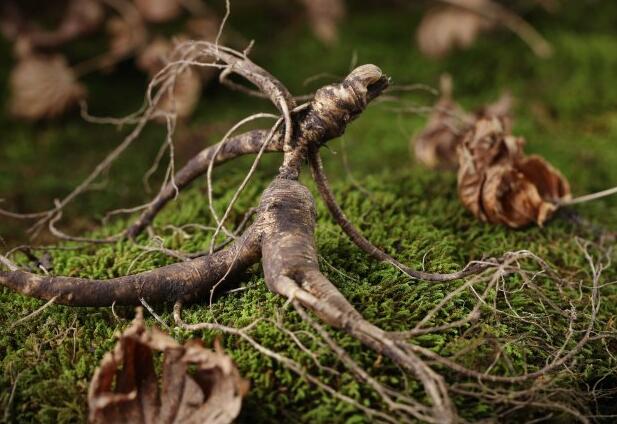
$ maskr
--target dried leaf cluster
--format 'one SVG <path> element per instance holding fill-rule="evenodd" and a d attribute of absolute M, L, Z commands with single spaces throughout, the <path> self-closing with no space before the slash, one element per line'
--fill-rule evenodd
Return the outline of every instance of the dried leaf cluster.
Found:
<path fill-rule="evenodd" d="M 416 159 L 427 167 L 442 169 L 458 169 L 458 187 L 459 197 L 465 207 L 481 220 L 495 224 L 503 224 L 513 228 L 520 228 L 534 223 L 541 226 L 552 216 L 561 202 L 570 198 L 570 190 L 567 180 L 540 156 L 526 156 L 523 151 L 524 139 L 512 135 L 512 97 L 507 93 L 494 103 L 485 106 L 472 113 L 465 112 L 452 98 L 452 81 L 447 75 L 441 78 L 441 97 L 435 105 L 424 130 L 411 140 Z"/>
<path fill-rule="evenodd" d="M 457 149 L 465 133 L 473 127 L 475 121 L 480 118 L 495 116 L 501 118 L 509 131 L 511 127 L 511 112 L 513 100 L 510 94 L 506 92 L 495 102 L 478 109 L 473 114 L 466 111 L 452 98 L 452 80 L 450 75 L 444 74 L 440 80 L 440 98 L 433 107 L 425 128 L 416 136 L 411 139 L 410 146 L 414 152 L 416 160 L 428 167 L 435 169 L 456 169 L 458 165 Z"/>
<path fill-rule="evenodd" d="M 89 422 L 94 423 L 188 423 L 223 424 L 232 422 L 239 414 L 243 397 L 248 390 L 248 382 L 242 379 L 230 357 L 223 353 L 221 347 L 217 343 L 215 351 L 205 349 L 197 339 L 180 346 L 174 339 L 155 328 L 147 329 L 144 322 L 142 310 L 138 308 L 135 320 L 121 335 L 113 351 L 106 353 L 91 381 L 88 397 L 89 411 Z M 160 378 L 155 371 L 155 352 L 164 352 Z"/>
<path fill-rule="evenodd" d="M 541 157 L 536 155 L 526 156 L 523 151 L 524 139 L 508 134 L 503 122 L 497 117 L 479 119 L 471 130 L 467 132 L 458 150 L 459 165 L 458 176 L 458 187 L 459 197 L 466 208 L 483 221 L 495 224 L 503 224 L 513 228 L 520 228 L 534 223 L 540 226 L 557 210 L 560 202 L 570 198 L 570 188 L 566 179 L 554 168 Z"/>
<path fill-rule="evenodd" d="M 417 44 L 421 52 L 430 57 L 439 58 L 445 56 L 452 50 L 456 48 L 464 49 L 470 47 L 481 33 L 496 28 L 496 22 L 490 20 L 467 8 L 450 5 L 440 5 L 429 9 L 422 19 L 416 33 Z M 486 8 L 487 0 L 466 0 L 473 8 Z"/>
<path fill-rule="evenodd" d="M 316 37 L 325 44 L 329 45 L 335 43 L 338 38 L 338 25 L 345 15 L 345 5 L 344 0 L 301 0 L 305 7 L 310 25 Z"/>
<path fill-rule="evenodd" d="M 481 34 L 499 28 L 507 28 L 525 42 L 537 56 L 546 57 L 552 53 L 552 47 L 539 32 L 517 14 L 500 3 L 492 0 L 436 0 L 439 4 L 429 9 L 422 19 L 416 31 L 416 39 L 419 50 L 428 57 L 439 58 L 443 57 L 455 49 L 466 49 L 473 45 Z M 540 0 L 536 2 L 546 10 L 547 6 Z"/>
<path fill-rule="evenodd" d="M 119 62 L 135 56 L 138 67 L 152 77 L 171 59 L 174 42 L 168 37 L 156 35 L 157 27 L 152 25 L 178 19 L 184 19 L 184 31 L 176 35 L 177 39 L 194 38 L 213 42 L 218 32 L 219 18 L 206 6 L 190 9 L 187 17 L 181 3 L 175 0 L 138 0 L 114 2 L 100 2 L 96 0 L 69 0 L 62 19 L 53 30 L 44 30 L 23 16 L 17 2 L 8 2 L 2 6 L 2 18 L 0 28 L 8 39 L 13 40 L 17 62 L 11 73 L 9 108 L 15 118 L 36 120 L 56 117 L 69 109 L 86 96 L 86 87 L 77 82 L 80 76 L 98 70 L 109 71 Z M 164 96 L 159 105 L 159 110 L 167 112 L 174 110 L 181 119 L 190 116 L 200 97 L 203 83 L 212 77 L 212 72 L 200 73 L 188 69 L 178 75 L 168 95 Z M 104 31 L 108 39 L 107 49 L 91 58 L 71 66 L 60 49 L 67 43 L 98 31 Z"/>
<path fill-rule="evenodd" d="M 190 117 L 196 106 L 200 98 L 204 80 L 208 80 L 214 75 L 211 68 L 208 69 L 209 72 L 199 72 L 195 69 L 191 68 L 187 68 L 176 75 L 174 83 L 170 87 L 170 91 L 165 93 L 157 105 L 157 111 L 169 113 L 175 113 L 178 118 L 183 119 Z M 136 59 L 137 67 L 147 73 L 151 78 L 164 68 L 165 64 L 171 61 L 181 59 L 174 56 L 174 43 L 162 37 L 158 37 L 142 50 Z M 217 35 L 213 34 L 212 40 Z M 181 41 L 181 37 L 176 41 Z"/>
<path fill-rule="evenodd" d="M 86 88 L 78 82 L 74 73 L 67 63 L 64 57 L 60 55 L 45 55 L 29 54 L 18 61 L 9 78 L 9 83 L 11 88 L 10 113 L 14 116 L 22 119 L 31 120 L 42 118 L 53 118 L 59 116 L 68 108 L 86 96 Z"/>
<path fill-rule="evenodd" d="M 176 0 L 135 0 L 135 4 L 141 16 L 147 21 L 157 23 L 166 22 L 175 19 L 181 14 L 182 10 L 180 2 Z"/>

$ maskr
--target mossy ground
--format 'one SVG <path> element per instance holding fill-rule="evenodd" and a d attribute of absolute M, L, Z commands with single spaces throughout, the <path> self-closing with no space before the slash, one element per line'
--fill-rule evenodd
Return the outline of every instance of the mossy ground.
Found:
<path fill-rule="evenodd" d="M 411 6 L 406 12 L 350 7 L 352 14 L 344 23 L 339 46 L 328 50 L 312 39 L 302 24 L 284 28 L 282 38 L 264 42 L 276 17 L 255 20 L 249 6 L 239 1 L 229 22 L 247 38 L 256 38 L 255 59 L 299 94 L 317 86 L 301 87 L 304 78 L 322 72 L 344 75 L 355 52 L 360 63 L 376 63 L 398 83 L 436 84 L 441 71 L 454 75 L 456 97 L 469 108 L 495 98 L 503 88 L 509 88 L 518 99 L 514 132 L 528 139 L 527 151 L 544 155 L 570 179 L 575 196 L 617 185 L 617 25 L 617 6 L 608 2 L 570 5 L 556 17 L 538 13 L 529 16 L 555 47 L 554 57 L 538 60 L 518 39 L 506 32 L 483 38 L 469 51 L 456 53 L 442 61 L 427 61 L 412 47 L 411 38 L 419 12 Z M 455 270 L 470 260 L 525 248 L 544 258 L 568 280 L 590 282 L 589 270 L 575 237 L 593 240 L 598 234 L 574 223 L 565 212 L 544 227 L 515 231 L 483 224 L 464 211 L 457 199 L 454 175 L 421 170 L 408 155 L 408 140 L 425 122 L 421 115 L 394 112 L 387 103 L 373 105 L 348 130 L 343 143 L 337 139 L 323 155 L 342 207 L 368 238 L 408 264 L 436 271 Z M 43 303 L 0 288 L 0 416 L 21 422 L 72 422 L 85 420 L 87 383 L 103 354 L 115 344 L 113 333 L 124 328 L 133 316 L 130 308 L 120 310 L 121 323 L 114 318 L 110 309 L 85 309 L 51 306 L 35 318 L 13 328 L 11 324 Z M 24 210 L 40 209 L 69 190 L 119 141 L 123 131 L 86 124 L 74 116 L 49 124 L 28 125 L 2 120 L 0 192 L 10 206 Z M 387 329 L 411 328 L 449 291 L 459 284 L 439 285 L 412 281 L 391 268 L 371 261 L 341 233 L 318 200 L 317 240 L 324 272 L 368 319 Z M 506 348 L 494 372 L 506 375 L 540 368 L 548 358 L 537 340 L 560 346 L 567 332 L 567 320 L 550 314 L 532 291 L 520 289 L 507 298 L 516 313 L 551 316 L 542 328 L 485 310 L 480 325 L 418 338 L 415 342 L 447 354 L 475 347 L 458 360 L 479 370 L 489 365 L 495 356 L 495 340 Z M 253 386 L 243 406 L 242 421 L 365 422 L 365 415 L 323 393 L 235 338 L 223 336 L 223 342 Z M 103 211 L 145 200 L 140 177 L 150 164 L 163 137 L 162 128 L 152 127 L 104 179 L 105 187 L 83 196 L 67 219 L 73 232 L 91 228 Z M 257 267 L 243 280 L 244 291 L 223 295 L 209 308 L 206 302 L 185 308 L 186 322 L 212 321 L 240 326 L 258 318 L 281 316 L 291 330 L 308 329 L 291 310 L 281 310 L 284 300 L 267 292 Z M 103 278 L 149 269 L 171 261 L 160 254 L 145 254 L 127 242 L 72 251 L 52 251 L 55 274 Z M 209 234 L 197 232 L 188 239 L 163 227 L 167 224 L 211 223 L 201 181 L 168 207 L 156 221 L 155 230 L 164 237 L 166 247 L 196 252 L 209 245 Z M 206 133 L 210 143 L 238 118 L 268 108 L 264 103 L 210 87 L 190 127 Z M 90 77 L 92 112 L 118 115 L 138 106 L 145 82 L 126 64 L 116 77 Z M 557 374 L 555 387 L 568 388 L 592 385 L 604 375 L 604 387 L 616 387 L 615 338 L 606 343 L 594 341 L 578 354 L 571 373 Z M 334 377 L 320 371 L 293 342 L 268 322 L 262 322 L 253 333 L 258 341 L 303 363 L 312 372 L 346 394 L 372 407 L 382 408 L 374 393 L 346 374 Z M 379 380 L 417 396 L 422 393 L 414 381 L 344 334 L 334 332 L 338 341 Z M 250 162 L 244 159 L 215 171 L 215 206 L 222 211 Z M 238 223 L 244 210 L 253 205 L 277 168 L 278 157 L 269 157 L 261 165 L 230 219 Z M 617 199 L 611 198 L 579 206 L 575 211 L 594 224 L 610 230 L 617 230 Z M 546 295 L 565 309 L 575 304 L 583 322 L 589 316 L 588 291 L 581 298 L 574 287 L 560 292 L 552 279 L 538 280 Z M 598 330 L 615 332 L 617 285 L 603 287 Z M 435 318 L 435 323 L 458 320 L 474 305 L 471 295 L 462 295 Z M 496 409 L 482 402 L 456 398 L 460 413 L 471 420 L 491 416 Z M 333 355 L 310 338 L 302 339 L 324 363 L 341 369 Z M 3 219 L 0 232 L 9 244 L 16 244 L 21 228 Z M 428 105 L 435 99 L 420 92 L 406 96 L 406 101 Z M 342 165 L 344 148 L 352 174 L 370 196 L 357 189 Z M 615 397 L 601 402 L 601 413 L 615 413 Z M 120 221 L 97 231 L 96 235 L 114 233 L 125 224 Z M 614 265 L 604 272 L 602 283 L 617 279 Z M 199 148 L 186 141 L 180 155 L 185 157 Z M 155 308 L 170 323 L 171 305 Z M 519 278 L 509 278 L 505 285 L 512 291 L 521 285 Z M 515 419 L 530 419 L 537 413 L 525 408 Z M 500 306 L 507 308 L 502 293 L 492 293 Z M 0 75 L 6 82 L 9 64 L 5 59 Z M 567 395 L 555 395 L 561 402 L 575 404 Z M 211 343 L 215 333 L 196 334 Z M 10 393 L 16 381 L 15 396 L 8 411 Z M 190 337 L 186 332 L 177 332 L 179 340 Z M 450 382 L 457 381 L 457 375 L 447 374 Z M 75 56 L 84 48 L 76 45 Z"/>

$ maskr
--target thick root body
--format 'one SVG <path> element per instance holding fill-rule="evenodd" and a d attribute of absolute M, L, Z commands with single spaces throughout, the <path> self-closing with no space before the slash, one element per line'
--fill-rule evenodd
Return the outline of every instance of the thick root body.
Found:
<path fill-rule="evenodd" d="M 269 289 L 290 299 L 299 301 L 301 305 L 312 311 L 325 322 L 350 334 L 372 349 L 390 358 L 396 363 L 416 376 L 423 384 L 432 404 L 432 409 L 417 410 L 415 417 L 430 422 L 446 423 L 455 422 L 457 414 L 449 396 L 444 379 L 412 352 L 404 348 L 404 344 L 391 338 L 387 333 L 365 320 L 340 292 L 319 270 L 318 258 L 314 240 L 315 210 L 313 199 L 309 191 L 297 181 L 278 178 L 273 182 L 264 194 L 262 201 L 263 206 L 264 234 L 262 240 L 263 266 L 266 283 Z"/>
<path fill-rule="evenodd" d="M 180 301 L 185 303 L 203 300 L 214 286 L 220 282 L 231 281 L 250 266 L 259 260 L 260 254 L 257 231 L 250 229 L 229 248 L 216 253 L 189 261 L 177 263 L 138 274 L 106 280 L 95 280 L 67 277 L 43 276 L 20 270 L 0 273 L 0 284 L 26 295 L 47 300 L 55 298 L 54 302 L 74 306 L 93 306 L 98 307 L 116 305 L 139 305 L 142 299 L 154 304 Z"/>

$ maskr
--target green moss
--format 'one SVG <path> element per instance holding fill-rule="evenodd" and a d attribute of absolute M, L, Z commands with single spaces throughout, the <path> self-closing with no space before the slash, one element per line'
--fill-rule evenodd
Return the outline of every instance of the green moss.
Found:
<path fill-rule="evenodd" d="M 572 237 L 579 230 L 561 218 L 554 221 L 545 229 L 514 231 L 479 224 L 451 200 L 456 195 L 452 179 L 418 170 L 361 181 L 372 197 L 362 196 L 349 184 L 338 184 L 336 193 L 346 210 L 367 236 L 409 264 L 420 268 L 423 256 L 426 268 L 441 271 L 455 270 L 470 259 L 511 250 L 531 249 L 556 266 L 568 279 L 590 281 L 585 262 Z M 112 333 L 125 327 L 132 312 L 127 308 L 119 312 L 127 319 L 118 324 L 108 309 L 78 309 L 52 305 L 39 316 L 3 333 L 0 351 L 2 370 L 1 384 L 8 388 L 16 375 L 20 375 L 13 412 L 20 420 L 57 421 L 82 419 L 87 382 L 103 353 L 113 345 Z M 324 272 L 368 319 L 390 331 L 412 327 L 458 283 L 443 285 L 411 281 L 390 267 L 370 261 L 336 228 L 320 205 L 317 238 Z M 504 282 L 512 292 L 508 300 L 514 311 L 521 314 L 548 314 L 550 321 L 543 329 L 484 309 L 482 323 L 472 331 L 467 328 L 419 337 L 414 341 L 444 354 L 453 354 L 477 343 L 478 349 L 459 358 L 462 363 L 477 370 L 488 365 L 496 353 L 490 341 L 502 343 L 509 361 L 497 361 L 495 372 L 506 375 L 539 369 L 548 358 L 536 341 L 549 338 L 556 347 L 564 341 L 569 320 L 549 311 L 530 289 L 519 290 L 522 281 L 513 277 Z M 224 344 L 252 385 L 242 416 L 263 421 L 294 418 L 314 422 L 351 421 L 366 419 L 358 411 L 318 391 L 281 366 L 255 352 L 247 343 L 224 335 Z M 289 330 L 309 330 L 291 310 L 282 310 L 284 300 L 268 292 L 258 271 L 244 279 L 245 291 L 221 296 L 211 307 L 196 304 L 185 309 L 186 322 L 217 321 L 240 327 L 259 317 L 266 320 L 280 314 Z M 124 242 L 83 252 L 58 251 L 53 254 L 56 274 L 106 278 L 147 269 L 170 262 L 160 254 L 141 255 L 142 251 Z M 309 358 L 270 322 L 262 322 L 252 334 L 261 343 L 296 360 L 344 393 L 375 408 L 383 408 L 373 393 L 346 374 L 335 378 L 316 368 Z M 379 380 L 416 396 L 423 396 L 414 380 L 407 381 L 390 362 L 379 358 L 345 334 L 334 332 L 336 339 Z M 581 352 L 571 374 L 558 373 L 564 384 L 591 382 L 610 372 L 614 376 L 615 363 L 598 340 Z M 157 220 L 156 230 L 170 222 L 179 225 L 192 222 L 210 223 L 200 188 L 193 188 Z M 42 303 L 2 289 L 1 296 L 0 323 L 4 328 Z M 537 283 L 551 300 L 560 305 L 575 304 L 583 324 L 589 313 L 587 301 L 580 301 L 577 287 L 557 289 L 554 280 L 538 278 Z M 431 321 L 436 324 L 462 319 L 475 303 L 470 293 L 456 298 Z M 616 286 L 603 288 L 603 305 L 597 330 L 610 330 L 609 318 L 616 313 Z M 163 232 L 166 246 L 194 251 L 205 248 L 209 235 L 197 233 L 181 244 L 173 234 Z M 302 339 L 324 364 L 342 369 L 333 354 L 308 337 Z M 493 409 L 460 398 L 461 413 L 469 418 L 490 415 Z M 170 323 L 171 306 L 159 306 L 156 310 Z M 617 275 L 613 268 L 608 270 L 602 281 L 612 281 Z M 246 198 L 256 202 L 260 183 Z M 503 295 L 494 294 L 500 306 L 507 310 Z M 216 333 L 204 332 L 205 343 L 211 343 Z M 216 207 L 223 208 L 226 199 L 224 195 L 216 201 Z M 191 335 L 180 330 L 175 335 L 182 340 Z M 8 390 L 1 401 L 6 406 Z M 457 377 L 446 372 L 452 382 Z M 239 181 L 240 174 L 229 185 Z"/>
<path fill-rule="evenodd" d="M 441 71 L 454 74 L 458 98 L 470 108 L 492 99 L 506 86 L 519 98 L 514 131 L 528 138 L 528 151 L 543 154 L 568 177 L 576 195 L 617 185 L 617 114 L 617 92 L 612 81 L 617 62 L 615 28 L 605 17 L 602 25 L 585 32 L 569 14 L 557 17 L 533 16 L 555 46 L 555 56 L 545 62 L 534 57 L 519 40 L 506 32 L 480 41 L 475 48 L 434 63 L 423 58 L 410 45 L 412 17 L 387 10 L 353 12 L 343 28 L 340 46 L 326 51 L 300 28 L 291 28 L 285 38 L 265 47 L 256 46 L 256 59 L 301 94 L 303 79 L 319 72 L 345 73 L 354 50 L 360 62 L 375 62 L 394 78 L 395 83 L 435 83 Z M 566 280 L 590 284 L 589 269 L 574 237 L 596 238 L 596 232 L 574 224 L 568 212 L 559 215 L 545 227 L 514 231 L 477 222 L 457 201 L 455 175 L 421 170 L 409 157 L 407 139 L 425 123 L 422 116 L 395 113 L 385 104 L 374 104 L 345 134 L 345 147 L 354 176 L 370 196 L 353 186 L 342 164 L 343 143 L 334 140 L 323 154 L 337 196 L 349 217 L 369 239 L 409 265 L 437 271 L 457 270 L 468 261 L 525 248 L 547 260 Z M 0 288 L 0 409 L 7 408 L 12 386 L 19 375 L 10 417 L 19 422 L 84 422 L 88 380 L 104 353 L 114 345 L 113 334 L 126 326 L 133 315 L 131 308 L 119 308 L 120 323 L 109 309 L 50 307 L 33 319 L 11 328 L 12 323 L 43 304 Z M 114 129 L 93 127 L 73 117 L 59 123 L 33 126 L 1 120 L 4 137 L 1 153 L 0 188 L 10 204 L 32 210 L 45 206 L 74 186 L 122 136 Z M 560 346 L 567 335 L 568 319 L 557 314 L 516 276 L 502 282 L 510 291 L 506 302 L 502 291 L 489 294 L 504 311 L 548 317 L 541 328 L 483 308 L 483 318 L 477 326 L 419 337 L 413 341 L 448 356 L 462 351 L 459 362 L 481 371 L 494 360 L 496 342 L 504 348 L 492 372 L 507 375 L 539 369 L 549 359 L 540 342 Z M 450 291 L 462 283 L 440 285 L 411 281 L 390 267 L 370 260 L 343 235 L 318 200 L 317 242 L 324 272 L 367 319 L 390 331 L 412 327 Z M 242 421 L 366 422 L 366 417 L 359 411 L 323 393 L 234 337 L 223 336 L 224 344 L 252 385 L 242 411 Z M 295 331 L 308 329 L 280 298 L 268 292 L 257 267 L 242 281 L 245 290 L 220 296 L 210 308 L 206 303 L 185 308 L 186 322 L 213 321 L 241 327 L 257 318 L 269 319 L 279 314 L 288 328 Z M 145 200 L 140 178 L 151 162 L 163 138 L 160 128 L 152 127 L 106 177 L 107 189 L 87 194 L 74 205 L 73 216 L 97 216 L 105 210 Z M 150 269 L 172 261 L 161 254 L 147 254 L 129 243 L 52 251 L 55 274 L 107 278 Z M 164 210 L 154 224 L 166 247 L 200 252 L 210 244 L 210 232 L 191 231 L 189 239 L 164 226 L 191 223 L 211 224 L 202 180 Z M 318 369 L 308 356 L 270 322 L 263 321 L 252 334 L 261 343 L 302 363 L 308 370 L 347 395 L 373 408 L 384 409 L 375 394 L 346 373 L 334 376 Z M 595 339 L 580 352 L 570 370 L 552 376 L 556 388 L 583 388 L 602 379 L 605 388 L 616 386 L 615 360 L 607 350 L 617 350 L 613 337 L 606 345 Z M 223 132 L 228 124 L 267 105 L 217 88 L 209 88 L 192 125 L 217 122 L 209 131 L 211 140 Z M 380 381 L 413 396 L 424 396 L 417 382 L 346 335 L 333 331 L 336 340 Z M 132 72 L 113 79 L 91 77 L 93 106 L 99 113 L 124 113 L 125 101 L 106 97 L 105 88 L 110 81 L 134 104 L 138 104 L 144 82 Z M 588 288 L 580 299 L 577 286 L 561 286 L 541 275 L 535 282 L 550 300 L 564 309 L 576 305 L 581 329 L 589 316 Z M 278 156 L 265 159 L 229 219 L 236 224 L 255 202 L 278 166 Z M 215 207 L 222 212 L 251 161 L 244 159 L 215 171 Z M 594 224 L 617 230 L 617 199 L 611 198 L 579 206 L 576 211 Z M 614 317 L 617 313 L 617 285 L 604 286 L 597 331 L 615 331 Z M 437 324 L 461 319 L 474 306 L 474 299 L 468 292 L 451 301 L 431 322 Z M 456 396 L 457 407 L 463 416 L 472 420 L 493 415 L 496 408 L 483 402 Z M 344 371 L 334 355 L 310 337 L 301 338 L 324 364 Z M 252 35 L 265 32 L 258 20 L 249 21 L 239 6 L 230 22 Z M 10 241 L 18 234 L 12 223 L 0 222 L 0 233 Z M 113 234 L 126 224 L 120 220 L 96 231 L 94 235 Z M 433 97 L 416 92 L 407 101 L 431 105 Z M 615 266 L 605 269 L 602 284 L 617 279 Z M 171 324 L 170 304 L 155 308 Z M 73 231 L 93 227 L 90 221 L 73 224 Z M 210 344 L 217 333 L 196 334 Z M 574 406 L 576 400 L 556 394 L 556 399 Z M 523 420 L 536 416 L 527 408 L 517 418 Z M 460 377 L 442 369 L 450 382 L 460 381 Z M 182 341 L 192 335 L 178 330 L 176 337 Z M 608 414 L 614 398 L 600 406 Z"/>

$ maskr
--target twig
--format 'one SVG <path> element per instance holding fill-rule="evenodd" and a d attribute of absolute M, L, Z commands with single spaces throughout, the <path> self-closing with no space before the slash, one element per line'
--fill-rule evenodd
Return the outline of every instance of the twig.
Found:
<path fill-rule="evenodd" d="M 43 305 L 24 317 L 21 318 L 13 323 L 12 324 L 9 328 L 9 330 L 11 330 L 15 327 L 23 323 L 28 320 L 33 318 L 38 315 L 54 303 L 58 296 L 55 296 Z"/>
<path fill-rule="evenodd" d="M 576 204 L 583 203 L 591 201 L 612 195 L 617 194 L 617 186 L 612 188 L 608 189 L 598 192 L 581 196 L 568 200 L 561 200 L 559 203 L 560 206 L 568 206 Z"/>

